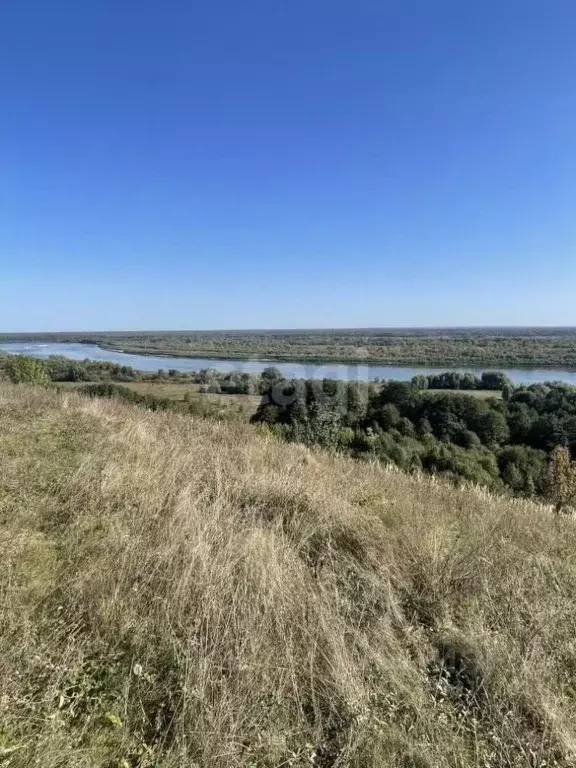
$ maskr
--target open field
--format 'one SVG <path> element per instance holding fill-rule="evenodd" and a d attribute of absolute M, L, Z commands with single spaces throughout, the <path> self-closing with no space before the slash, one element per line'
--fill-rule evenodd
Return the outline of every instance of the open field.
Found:
<path fill-rule="evenodd" d="M 184 401 L 185 396 L 188 394 L 195 397 L 200 395 L 200 385 L 189 382 L 167 382 L 145 381 L 125 382 L 121 382 L 121 385 L 141 394 L 146 394 L 178 401 Z M 77 388 L 86 386 L 86 382 L 82 381 L 78 382 L 68 382 L 55 382 L 56 386 L 67 388 Z"/>
<path fill-rule="evenodd" d="M 470 329 L 375 329 L 232 331 L 194 331 L 34 334 L 0 334 L 0 341 L 88 341 L 112 349 L 141 354 L 160 354 L 176 356 L 237 359 L 257 358 L 280 361 L 368 363 L 457 367 L 549 367 L 576 368 L 576 328 L 496 328 Z"/>
<path fill-rule="evenodd" d="M 0 573 L 1 761 L 13 768 L 112 768 L 311 768 L 502 768 L 568 768 L 576 764 L 576 556 L 576 525 L 571 517 L 553 517 L 549 508 L 524 501 L 509 501 L 472 489 L 457 490 L 445 483 L 281 443 L 248 427 L 138 409 L 110 400 L 86 400 L 74 392 L 0 384 L 0 533 L 3 545 Z"/>
<path fill-rule="evenodd" d="M 463 390 L 431 389 L 422 390 L 422 394 L 445 394 L 449 393 L 458 394 L 466 394 L 481 399 L 493 398 L 498 399 L 502 399 L 502 392 L 494 390 Z"/>
<path fill-rule="evenodd" d="M 254 414 L 261 400 L 261 396 L 255 395 L 245 395 L 210 393 L 199 392 L 200 386 L 196 384 L 181 383 L 147 382 L 127 382 L 125 386 L 141 394 L 150 394 L 154 396 L 177 400 L 183 400 L 187 395 L 190 401 L 197 400 L 205 400 L 215 404 L 225 413 L 233 410 L 247 420 Z"/>
<path fill-rule="evenodd" d="M 141 394 L 147 394 L 155 396 L 179 401 L 183 401 L 186 395 L 195 397 L 200 395 L 200 385 L 194 383 L 184 382 L 157 382 L 137 381 L 135 382 L 125 382 L 123 385 Z"/>
<path fill-rule="evenodd" d="M 246 421 L 254 414 L 261 400 L 260 396 L 226 394 L 208 393 L 200 393 L 200 385 L 187 382 L 155 382 L 138 381 L 134 382 L 122 382 L 121 386 L 125 387 L 141 394 L 183 402 L 187 397 L 189 402 L 203 401 L 215 404 L 223 415 L 233 413 Z M 56 386 L 66 388 L 76 388 L 86 386 L 86 382 L 55 382 Z"/>

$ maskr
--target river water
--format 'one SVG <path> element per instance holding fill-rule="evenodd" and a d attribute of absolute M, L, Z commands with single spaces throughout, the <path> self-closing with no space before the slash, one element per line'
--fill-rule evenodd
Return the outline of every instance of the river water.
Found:
<path fill-rule="evenodd" d="M 42 343 L 15 342 L 0 344 L 0 350 L 14 354 L 24 354 L 44 359 L 56 354 L 74 360 L 110 361 L 142 371 L 152 371 L 174 369 L 184 372 L 195 371 L 206 368 L 211 368 L 224 372 L 241 372 L 257 374 L 272 365 L 280 370 L 288 378 L 308 378 L 317 379 L 328 378 L 348 380 L 367 380 L 382 379 L 407 380 L 418 374 L 434 374 L 446 371 L 447 367 L 427 367 L 409 366 L 405 367 L 382 365 L 319 364 L 257 360 L 232 360 L 139 355 L 107 350 L 91 344 L 73 343 Z M 557 380 L 576 386 L 576 370 L 513 368 L 497 368 L 509 376 L 514 384 L 526 384 Z M 451 369 L 480 376 L 486 368 L 459 367 Z"/>

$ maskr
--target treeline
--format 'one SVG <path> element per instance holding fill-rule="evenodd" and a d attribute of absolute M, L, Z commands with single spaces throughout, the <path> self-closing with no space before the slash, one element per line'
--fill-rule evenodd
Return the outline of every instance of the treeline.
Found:
<path fill-rule="evenodd" d="M 267 391 L 270 386 L 282 378 L 282 374 L 274 367 L 267 368 L 260 374 L 250 374 L 239 371 L 221 372 L 211 368 L 188 372 L 181 372 L 175 369 L 160 369 L 154 372 L 139 371 L 129 366 L 105 361 L 74 361 L 61 356 L 52 356 L 44 360 L 25 356 L 6 355 L 0 358 L 0 371 L 8 375 L 9 368 L 12 372 L 11 378 L 32 381 L 37 374 L 32 372 L 42 371 L 47 379 L 54 382 L 108 382 L 125 383 L 143 381 L 184 383 L 200 385 L 200 391 L 206 393 L 259 395 Z"/>
<path fill-rule="evenodd" d="M 549 457 L 555 447 L 561 444 L 576 454 L 576 388 L 560 383 L 509 388 L 505 399 L 488 398 L 482 399 L 463 393 L 429 393 L 420 389 L 417 382 L 386 382 L 380 386 L 325 380 L 280 382 L 269 388 L 252 420 L 256 423 L 263 423 L 283 438 L 345 451 L 356 457 L 370 457 L 394 464 L 405 470 L 419 470 L 480 483 L 494 490 L 508 490 L 524 496 L 541 496 L 547 494 Z"/>
<path fill-rule="evenodd" d="M 270 366 L 259 374 L 251 374 L 240 372 L 231 372 L 227 373 L 219 372 L 209 368 L 197 372 L 194 377 L 195 382 L 201 385 L 200 392 L 223 394 L 255 395 L 264 394 L 274 385 L 283 380 L 283 376 L 277 368 Z"/>
<path fill-rule="evenodd" d="M 167 381 L 199 384 L 202 392 L 212 393 L 257 395 L 265 393 L 271 386 L 284 379 L 282 373 L 274 366 L 267 367 L 261 374 L 251 374 L 239 371 L 223 372 L 210 368 L 187 372 L 181 372 L 175 369 L 159 369 L 154 372 L 139 371 L 130 366 L 117 364 L 113 362 L 88 360 L 74 361 L 62 356 L 51 356 L 45 360 L 23 356 L 6 356 L 0 359 L 0 367 L 5 366 L 11 361 L 26 361 L 35 360 L 35 366 L 41 366 L 50 380 L 57 382 L 102 382 Z M 485 372 L 479 377 L 469 373 L 449 371 L 434 375 L 417 375 L 412 380 L 413 386 L 418 389 L 475 390 L 508 391 L 513 388 L 512 383 L 505 374 L 498 372 Z M 16 365 L 31 365 L 21 362 Z"/>
<path fill-rule="evenodd" d="M 499 372 L 483 372 L 480 377 L 470 373 L 462 373 L 455 371 L 448 371 L 437 374 L 425 375 L 417 375 L 410 381 L 415 388 L 420 390 L 429 389 L 452 390 L 481 391 L 501 391 L 508 394 L 513 388 L 512 382 L 506 374 Z"/>
<path fill-rule="evenodd" d="M 128 366 L 123 366 L 112 362 L 87 360 L 81 361 L 75 361 L 59 356 L 52 356 L 46 359 L 40 359 L 22 355 L 7 355 L 0 358 L 0 371 L 7 377 L 15 381 L 32 381 L 42 375 L 47 380 L 55 382 L 99 382 L 104 381 L 127 382 L 144 380 L 147 375 Z"/>

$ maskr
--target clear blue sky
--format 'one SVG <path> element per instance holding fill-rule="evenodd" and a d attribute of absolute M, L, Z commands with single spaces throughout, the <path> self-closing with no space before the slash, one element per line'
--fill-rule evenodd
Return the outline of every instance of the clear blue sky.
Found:
<path fill-rule="evenodd" d="M 576 325 L 576 3 L 572 0 L 355 0 L 209 0 L 101 0 L 97 2 L 14 0 L 0 4 L 0 331 L 21 330 L 543 324 Z"/>

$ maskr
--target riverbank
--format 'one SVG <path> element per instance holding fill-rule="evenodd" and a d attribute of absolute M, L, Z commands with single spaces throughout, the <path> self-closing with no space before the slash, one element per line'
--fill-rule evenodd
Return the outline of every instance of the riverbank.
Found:
<path fill-rule="evenodd" d="M 480 376 L 489 366 L 464 366 L 382 365 L 366 362 L 356 363 L 352 362 L 340 363 L 333 361 L 327 363 L 274 361 L 243 358 L 190 357 L 182 355 L 173 355 L 133 354 L 92 344 L 66 342 L 62 343 L 0 343 L 0 352 L 28 355 L 42 359 L 59 356 L 78 361 L 89 360 L 97 362 L 108 362 L 146 372 L 156 372 L 160 369 L 188 373 L 211 367 L 220 372 L 232 372 L 251 375 L 260 374 L 271 365 L 277 368 L 286 379 L 319 379 L 328 378 L 349 381 L 364 381 L 387 380 L 409 381 L 416 375 L 428 376 L 443 373 L 449 368 L 454 371 Z M 529 368 L 497 366 L 515 385 L 535 384 L 550 381 L 557 381 L 576 386 L 576 370 L 567 368 L 539 368 L 535 366 Z"/>
<path fill-rule="evenodd" d="M 127 354 L 160 357 L 189 358 L 248 361 L 268 363 L 287 363 L 328 365 L 332 363 L 342 365 L 360 365 L 393 366 L 402 365 L 429 368 L 429 367 L 459 370 L 464 367 L 499 369 L 510 366 L 517 368 L 549 370 L 551 365 L 565 366 L 561 359 L 555 362 L 545 361 L 535 361 L 525 358 L 506 360 L 498 358 L 483 358 L 481 363 L 476 360 L 432 357 L 407 357 L 399 358 L 376 356 L 348 357 L 349 356 L 269 354 L 265 357 L 259 356 L 256 350 L 249 353 L 210 353 L 195 349 L 188 351 L 166 353 L 147 347 L 130 347 L 107 344 L 98 344 L 101 349 Z M 576 372 L 576 358 L 566 365 L 566 370 Z"/>

